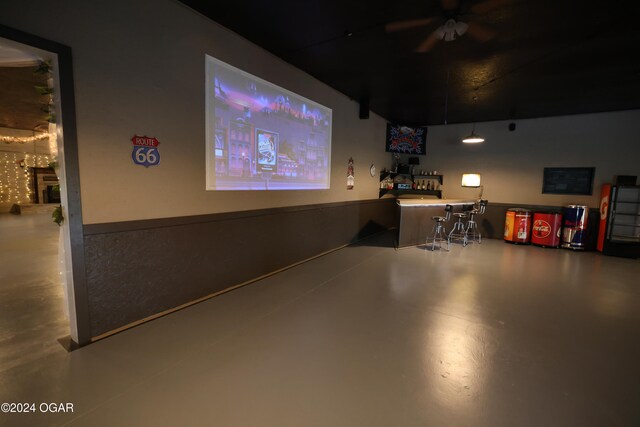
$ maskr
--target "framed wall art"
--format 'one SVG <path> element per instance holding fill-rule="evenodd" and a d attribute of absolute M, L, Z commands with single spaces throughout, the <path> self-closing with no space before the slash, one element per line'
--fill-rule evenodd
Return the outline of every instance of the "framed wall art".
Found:
<path fill-rule="evenodd" d="M 388 122 L 387 126 L 386 143 L 385 148 L 387 152 L 416 155 L 424 155 L 426 148 L 427 127 L 412 127 L 392 124 Z"/>

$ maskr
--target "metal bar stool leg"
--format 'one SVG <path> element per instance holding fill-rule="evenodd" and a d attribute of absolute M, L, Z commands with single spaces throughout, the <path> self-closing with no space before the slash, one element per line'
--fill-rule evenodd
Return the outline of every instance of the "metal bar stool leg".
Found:
<path fill-rule="evenodd" d="M 467 213 L 454 213 L 453 215 L 457 217 L 458 221 L 454 225 L 448 236 L 448 243 L 450 244 L 451 240 L 461 239 L 464 247 L 468 244 L 468 239 L 466 230 L 465 226 L 462 221 L 463 219 L 467 217 Z"/>
<path fill-rule="evenodd" d="M 446 233 L 445 227 L 442 224 L 442 222 L 438 222 L 437 226 L 438 226 L 436 234 L 437 241 L 438 239 L 440 249 L 442 249 L 442 243 L 443 241 L 447 241 L 447 250 L 449 250 L 448 239 Z"/>
<path fill-rule="evenodd" d="M 470 236 L 470 242 L 475 242 L 477 236 L 477 241 L 480 245 L 482 243 L 482 239 L 481 234 L 479 230 L 477 222 L 475 220 L 475 216 L 484 214 L 487 204 L 487 200 L 480 200 L 477 208 L 472 209 L 468 212 L 469 220 L 467 221 L 466 230 L 467 236 Z"/>
<path fill-rule="evenodd" d="M 469 243 L 470 242 L 474 242 L 477 240 L 478 243 L 481 243 L 481 235 L 478 229 L 477 223 L 472 219 L 470 219 L 467 223 L 466 231 Z"/>
<path fill-rule="evenodd" d="M 442 244 L 442 241 L 446 241 L 447 243 L 447 251 L 451 250 L 450 249 L 449 243 L 448 236 L 444 227 L 441 223 L 440 228 L 440 238 L 440 244 Z"/>
<path fill-rule="evenodd" d="M 431 249 L 435 252 L 436 242 L 438 242 L 439 249 L 442 249 L 442 242 L 446 240 L 447 242 L 447 250 L 449 250 L 449 245 L 448 236 L 445 228 L 443 224 L 449 220 L 452 209 L 452 205 L 446 205 L 445 210 L 445 216 L 435 216 L 431 219 L 435 221 L 435 223 L 432 229 Z M 425 247 L 429 247 L 429 236 L 427 239 Z"/>

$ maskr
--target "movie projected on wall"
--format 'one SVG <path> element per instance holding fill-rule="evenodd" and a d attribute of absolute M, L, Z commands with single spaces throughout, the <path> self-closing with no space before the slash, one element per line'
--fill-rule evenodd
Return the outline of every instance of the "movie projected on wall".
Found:
<path fill-rule="evenodd" d="M 330 189 L 332 110 L 314 102 L 206 55 L 206 109 L 207 165 L 206 190 L 285 190 Z"/>

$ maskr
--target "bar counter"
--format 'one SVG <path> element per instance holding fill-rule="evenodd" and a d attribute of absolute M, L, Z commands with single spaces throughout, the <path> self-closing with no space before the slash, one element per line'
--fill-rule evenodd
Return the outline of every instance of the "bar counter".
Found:
<path fill-rule="evenodd" d="M 462 206 L 474 204 L 477 200 L 465 199 L 402 199 L 398 198 L 396 202 L 400 210 L 398 232 L 398 247 L 402 247 L 420 245 L 424 245 L 427 237 L 431 234 L 432 229 L 435 222 L 430 217 L 445 215 L 444 207 L 448 204 L 453 206 L 453 212 L 458 212 L 462 210 Z M 445 223 L 445 227 L 448 234 L 456 218 L 452 216 L 449 222 Z"/>

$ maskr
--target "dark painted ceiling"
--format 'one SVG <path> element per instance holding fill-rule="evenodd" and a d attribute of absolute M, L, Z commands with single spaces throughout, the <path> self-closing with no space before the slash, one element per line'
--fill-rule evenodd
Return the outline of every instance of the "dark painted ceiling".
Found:
<path fill-rule="evenodd" d="M 585 2 L 564 0 L 404 0 L 389 1 L 331 0 L 227 1 L 181 0 L 187 5 L 308 73 L 357 101 L 369 101 L 370 109 L 388 120 L 410 125 L 419 125 L 515 119 L 640 108 L 640 26 L 634 1 Z M 449 43 L 438 39 L 426 53 L 416 53 L 416 49 L 449 17 L 470 24 L 469 31 Z M 386 24 L 424 18 L 435 18 L 427 24 L 400 31 L 393 31 Z"/>

